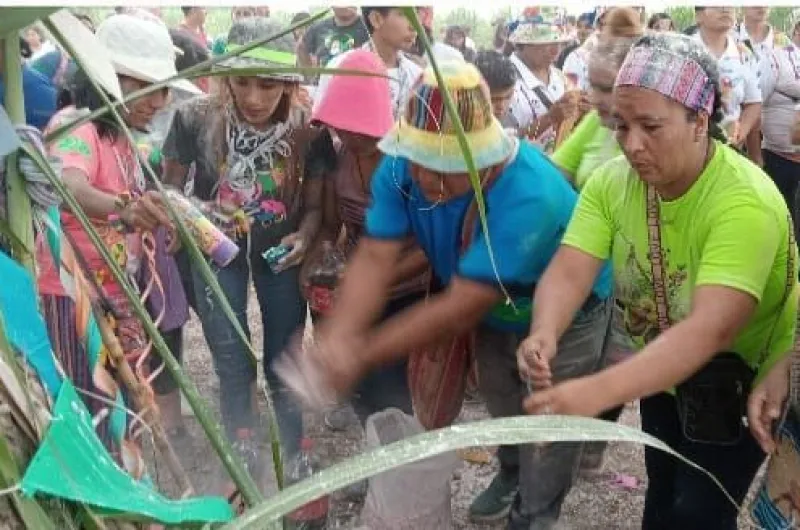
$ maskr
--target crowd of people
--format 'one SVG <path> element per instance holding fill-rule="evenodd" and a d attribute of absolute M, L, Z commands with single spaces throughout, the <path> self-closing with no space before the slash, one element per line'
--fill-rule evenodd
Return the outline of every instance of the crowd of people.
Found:
<path fill-rule="evenodd" d="M 768 7 L 745 7 L 741 23 L 733 7 L 696 7 L 696 27 L 681 35 L 668 15 L 637 8 L 603 8 L 553 22 L 531 7 L 514 21 L 498 21 L 491 49 L 476 49 L 468 27 L 448 26 L 434 39 L 432 8 L 416 8 L 442 75 L 441 85 L 424 55 L 420 37 L 400 6 L 333 7 L 333 16 L 215 64 L 221 75 L 174 83 L 128 103 L 121 115 L 142 144 L 132 145 L 114 122 L 100 116 L 48 146 L 63 166 L 63 179 L 122 268 L 139 284 L 157 274 L 163 290 L 151 309 L 173 354 L 181 359 L 183 328 L 193 312 L 199 318 L 220 382 L 220 414 L 226 434 L 252 474 L 266 473 L 267 453 L 260 447 L 255 364 L 198 267 L 180 246 L 162 197 L 146 179 L 136 151 L 146 147 L 150 165 L 163 184 L 185 195 L 241 250 L 232 262 L 211 270 L 248 337 L 248 291 L 255 290 L 263 326 L 263 370 L 274 404 L 286 459 L 300 451 L 304 405 L 321 408 L 350 398 L 360 420 L 392 406 L 413 415 L 408 356 L 469 334 L 480 395 L 494 418 L 527 414 L 566 414 L 617 420 L 625 404 L 639 399 L 642 429 L 714 474 L 737 503 L 741 503 L 766 455 L 774 449 L 772 431 L 787 397 L 798 307 L 798 269 L 794 227 L 799 168 L 800 20 L 786 36 L 767 24 Z M 282 30 L 264 7 L 233 7 L 229 33 L 212 39 L 205 33 L 203 7 L 183 7 L 184 21 L 170 30 L 153 10 L 122 8 L 97 25 L 83 18 L 110 56 L 125 95 Z M 507 520 L 509 529 L 553 529 L 577 474 L 603 468 L 604 443 L 500 447 L 500 472 L 469 508 L 475 522 Z M 650 447 L 645 454 L 648 483 L 642 528 L 736 529 L 737 510 L 702 474 Z M 34 28 L 22 35 L 31 47 L 22 75 L 29 123 L 48 132 L 103 104 L 88 78 L 62 49 L 43 45 L 43 34 Z M 42 235 L 37 242 L 38 286 L 55 354 L 76 385 L 90 395 L 103 395 L 108 382 L 96 378 L 79 335 L 80 317 Z M 116 280 L 70 211 L 61 211 L 63 229 L 97 295 L 113 311 L 117 333 L 131 363 L 146 343 L 145 333 Z M 167 372 L 152 382 L 165 425 L 177 448 L 189 435 L 181 415 L 179 391 Z M 311 273 L 334 249 L 346 262 L 335 286 L 332 309 L 313 312 Z M 487 223 L 478 222 L 479 204 L 453 121 L 443 102 L 446 89 L 454 103 L 478 172 Z M 287 74 L 292 65 L 366 71 L 374 76 Z M 101 413 L 105 402 L 85 397 L 104 443 L 120 456 Z M 306 324 L 311 300 L 314 341 L 302 348 L 294 338 Z M 143 235 L 154 234 L 156 261 L 142 261 Z M 239 75 L 236 68 L 284 68 L 271 73 Z M 275 264 L 261 257 L 278 246 L 286 252 Z M 222 484 L 234 503 L 235 487 Z"/>

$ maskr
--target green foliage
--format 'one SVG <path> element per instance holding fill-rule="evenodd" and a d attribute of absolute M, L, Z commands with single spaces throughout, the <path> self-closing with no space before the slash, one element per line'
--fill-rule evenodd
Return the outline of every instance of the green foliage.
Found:
<path fill-rule="evenodd" d="M 672 19 L 678 31 L 682 31 L 695 24 L 695 14 L 694 7 L 690 6 L 677 6 L 667 8 L 665 11 Z"/>

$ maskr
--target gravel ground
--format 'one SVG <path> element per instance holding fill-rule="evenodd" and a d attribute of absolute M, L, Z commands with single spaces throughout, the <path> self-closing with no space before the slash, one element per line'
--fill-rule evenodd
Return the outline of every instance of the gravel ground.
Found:
<path fill-rule="evenodd" d="M 643 449 L 635 444 L 613 443 L 609 447 L 604 471 L 598 476 L 579 479 L 572 489 L 564 505 L 560 528 L 572 530 L 595 529 L 634 529 L 640 527 L 646 480 L 643 459 Z M 503 524 L 483 525 L 472 523 L 468 516 L 468 505 L 489 483 L 497 469 L 496 459 L 492 458 L 489 464 L 475 464 L 461 459 L 451 484 L 453 523 L 455 529 L 491 530 L 504 528 Z M 335 432 L 324 426 L 321 413 L 305 413 L 306 434 L 315 441 L 316 450 L 324 466 L 338 462 L 359 452 L 363 446 L 363 432 L 351 410 L 350 420 L 344 431 Z M 199 493 L 215 494 L 221 472 L 218 459 L 208 444 L 197 422 L 187 415 L 186 419 L 191 437 L 176 447 Z M 199 323 L 195 317 L 187 327 L 185 333 L 185 369 L 199 386 L 201 393 L 214 408 L 218 410 L 219 387 Z M 357 528 L 361 504 L 350 500 L 340 491 L 334 495 L 328 527 L 342 529 Z M 257 352 L 262 348 L 261 326 L 257 305 L 251 301 L 249 320 Z M 469 403 L 464 408 L 458 422 L 466 422 L 489 417 L 483 405 Z M 632 405 L 626 408 L 620 420 L 624 425 L 639 426 L 638 408 Z M 160 465 L 154 470 L 159 482 L 166 491 L 175 493 L 166 469 Z M 267 495 L 277 490 L 271 476 L 263 487 Z M 624 487 L 615 483 L 621 476 L 628 482 Z M 740 528 L 748 528 L 743 519 Z M 260 406 L 263 413 L 264 408 L 263 399 Z"/>

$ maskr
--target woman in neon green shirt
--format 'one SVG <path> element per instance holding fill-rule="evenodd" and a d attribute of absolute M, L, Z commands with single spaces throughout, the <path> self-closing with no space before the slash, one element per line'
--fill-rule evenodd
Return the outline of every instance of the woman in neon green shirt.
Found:
<path fill-rule="evenodd" d="M 682 35 L 652 34 L 637 41 L 618 74 L 613 91 L 617 139 L 625 154 L 602 165 L 585 185 L 561 247 L 537 286 L 531 333 L 517 353 L 521 372 L 538 388 L 525 402 L 527 412 L 593 416 L 615 406 L 640 398 L 642 428 L 714 474 L 738 504 L 742 502 L 765 454 L 753 435 L 742 426 L 748 390 L 756 385 L 749 399 L 756 402 L 747 418 L 766 450 L 770 449 L 763 432 L 788 392 L 787 360 L 793 344 L 797 311 L 797 254 L 788 210 L 776 186 L 756 165 L 712 137 L 719 133 L 720 105 L 719 74 L 714 59 L 698 44 Z M 610 258 L 614 260 L 615 294 L 625 307 L 626 332 L 642 348 L 632 358 L 593 375 L 552 386 L 549 364 L 554 357 L 556 341 L 586 297 L 603 262 Z M 645 455 L 649 481 L 642 528 L 736 530 L 737 509 L 708 479 L 667 455 L 648 448 Z"/>
<path fill-rule="evenodd" d="M 588 76 L 590 87 L 590 98 L 593 109 L 578 125 L 552 156 L 553 161 L 558 165 L 576 188 L 581 190 L 592 172 L 605 162 L 622 153 L 613 133 L 614 124 L 611 113 L 613 84 L 619 69 L 634 42 L 645 32 L 634 8 L 614 8 L 609 13 L 610 23 L 605 26 L 597 44 L 593 47 L 589 55 Z"/>

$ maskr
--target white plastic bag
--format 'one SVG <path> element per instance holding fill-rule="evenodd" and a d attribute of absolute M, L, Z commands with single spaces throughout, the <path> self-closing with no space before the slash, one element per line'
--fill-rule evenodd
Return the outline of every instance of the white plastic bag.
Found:
<path fill-rule="evenodd" d="M 451 491 L 450 482 L 458 461 L 455 451 L 403 466 L 370 478 L 368 491 L 361 519 L 362 524 L 371 530 L 447 530 L 452 528 Z M 414 417 L 393 408 L 374 414 L 368 418 L 365 427 L 367 445 L 371 450 L 426 431 Z"/>

